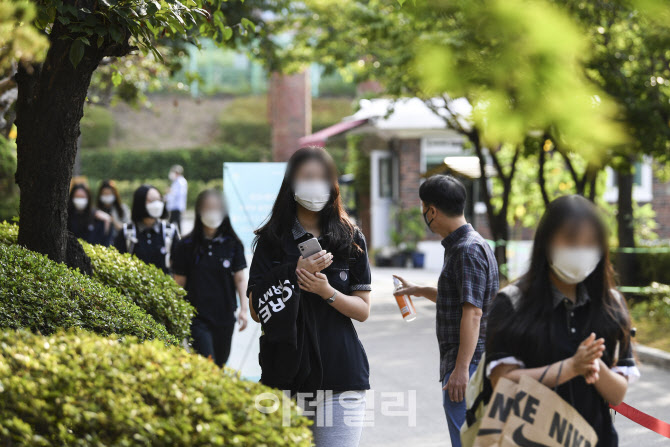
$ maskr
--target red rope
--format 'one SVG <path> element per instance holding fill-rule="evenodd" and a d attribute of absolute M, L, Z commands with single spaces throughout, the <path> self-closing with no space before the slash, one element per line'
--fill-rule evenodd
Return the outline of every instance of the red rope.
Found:
<path fill-rule="evenodd" d="M 609 406 L 614 410 L 636 423 L 665 437 L 670 438 L 670 424 L 653 417 L 625 403 L 622 403 L 616 406 Z"/>

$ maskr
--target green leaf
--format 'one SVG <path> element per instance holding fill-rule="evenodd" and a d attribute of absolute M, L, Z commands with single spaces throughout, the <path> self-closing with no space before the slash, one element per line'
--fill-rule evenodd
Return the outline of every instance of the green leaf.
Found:
<path fill-rule="evenodd" d="M 81 36 L 76 39 L 82 42 L 87 46 L 90 46 L 90 42 L 87 37 Z"/>
<path fill-rule="evenodd" d="M 62 16 L 58 16 L 57 20 L 64 25 L 68 25 L 70 23 L 70 19 L 66 17 L 61 15 Z"/>
<path fill-rule="evenodd" d="M 250 20 L 246 18 L 242 18 L 241 21 L 242 26 L 246 29 L 248 29 L 252 31 L 255 31 L 255 24 Z"/>
<path fill-rule="evenodd" d="M 111 79 L 114 86 L 117 87 L 120 85 L 123 80 L 123 76 L 119 71 L 115 71 L 112 75 Z"/>
<path fill-rule="evenodd" d="M 230 27 L 227 26 L 222 29 L 223 37 L 224 40 L 229 40 L 233 35 L 233 29 Z"/>
<path fill-rule="evenodd" d="M 69 54 L 69 58 L 74 67 L 76 68 L 82 59 L 84 55 L 84 43 L 80 40 L 75 40 L 72 44 L 70 48 Z"/>
<path fill-rule="evenodd" d="M 104 42 L 104 36 L 100 35 L 97 40 L 97 47 L 100 48 Z"/>

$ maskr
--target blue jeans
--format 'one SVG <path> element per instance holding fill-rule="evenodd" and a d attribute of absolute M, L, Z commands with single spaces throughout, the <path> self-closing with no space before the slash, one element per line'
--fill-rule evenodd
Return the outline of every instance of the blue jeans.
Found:
<path fill-rule="evenodd" d="M 458 402 L 451 401 L 447 390 L 443 390 L 443 405 L 447 419 L 451 442 L 451 447 L 461 447 L 460 430 L 465 421 L 466 408 L 466 404 L 465 400 Z M 470 364 L 469 369 L 469 376 L 471 377 L 476 370 L 478 365 L 474 364 Z M 444 387 L 447 383 L 452 372 L 448 372 L 444 377 L 442 385 Z"/>

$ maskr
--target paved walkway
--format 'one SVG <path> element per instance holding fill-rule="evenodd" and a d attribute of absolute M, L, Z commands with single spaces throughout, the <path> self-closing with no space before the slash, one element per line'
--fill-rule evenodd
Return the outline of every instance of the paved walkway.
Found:
<path fill-rule="evenodd" d="M 398 273 L 413 281 L 425 284 L 436 284 L 437 273 L 418 270 L 377 269 L 373 269 L 373 304 L 371 318 L 364 323 L 356 323 L 356 328 L 369 357 L 373 392 L 368 397 L 369 403 L 374 403 L 374 426 L 364 429 L 361 447 L 450 446 L 447 429 L 441 402 L 441 388 L 438 382 L 438 349 L 435 334 L 435 311 L 434 304 L 424 299 L 415 299 L 418 316 L 416 320 L 408 323 L 402 320 L 392 294 L 392 273 Z M 670 373 L 650 366 L 641 366 L 643 378 L 631 386 L 626 399 L 627 403 L 670 423 Z M 237 369 L 241 366 L 245 376 L 256 379 L 261 375 L 257 363 L 257 324 L 236 335 L 229 365 Z M 631 422 L 619 415 L 615 419 L 622 447 L 658 447 L 670 445 L 670 441 Z M 386 392 L 399 392 L 407 400 L 410 390 L 416 391 L 416 426 L 410 427 L 407 415 L 382 416 L 382 404 L 391 398 Z"/>

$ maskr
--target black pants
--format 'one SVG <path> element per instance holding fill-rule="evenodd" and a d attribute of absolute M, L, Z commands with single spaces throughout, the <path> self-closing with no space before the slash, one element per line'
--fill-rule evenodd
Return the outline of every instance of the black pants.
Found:
<path fill-rule="evenodd" d="M 169 212 L 169 222 L 172 223 L 176 224 L 177 228 L 181 234 L 181 222 L 182 212 L 179 210 L 172 210 L 170 211 Z"/>
<path fill-rule="evenodd" d="M 222 325 L 224 326 L 213 325 L 197 318 L 192 321 L 191 329 L 193 340 L 193 346 L 196 352 L 205 357 L 211 358 L 218 366 L 222 367 L 227 362 L 230 352 L 232 339 L 234 328 L 234 324 Z"/>

